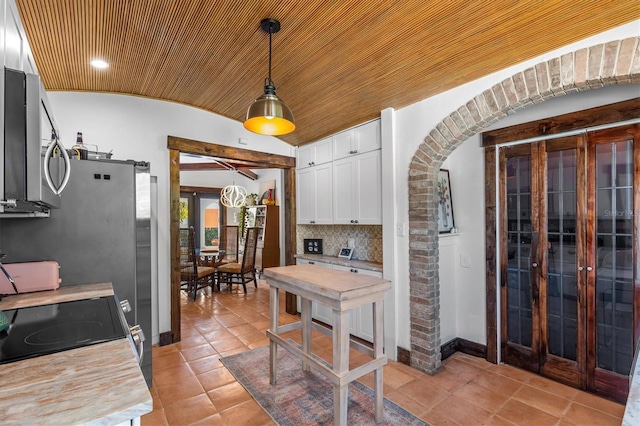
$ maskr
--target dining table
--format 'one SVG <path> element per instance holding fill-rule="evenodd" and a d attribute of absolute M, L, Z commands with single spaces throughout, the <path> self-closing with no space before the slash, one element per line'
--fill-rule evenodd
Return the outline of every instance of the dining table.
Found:
<path fill-rule="evenodd" d="M 218 247 L 203 247 L 198 249 L 196 253 L 200 260 L 200 266 L 215 266 L 216 263 L 225 252 L 225 250 Z"/>

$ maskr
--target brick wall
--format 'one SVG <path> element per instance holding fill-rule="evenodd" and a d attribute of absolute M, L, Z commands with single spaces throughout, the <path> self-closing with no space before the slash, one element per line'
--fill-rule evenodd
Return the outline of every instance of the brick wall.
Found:
<path fill-rule="evenodd" d="M 536 65 L 506 79 L 473 98 L 453 112 L 434 128 L 419 147 L 411 162 L 408 181 L 409 203 L 409 238 L 411 345 L 411 366 L 433 375 L 441 366 L 440 345 L 438 255 L 437 202 L 436 187 L 438 171 L 442 163 L 459 144 L 500 119 L 530 105 L 542 102 L 553 97 L 614 84 L 640 83 L 640 37 L 633 37 L 592 46 Z"/>

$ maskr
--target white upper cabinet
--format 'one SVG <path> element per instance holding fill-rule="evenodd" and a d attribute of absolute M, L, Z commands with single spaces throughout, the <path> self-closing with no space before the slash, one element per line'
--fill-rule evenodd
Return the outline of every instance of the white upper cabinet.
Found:
<path fill-rule="evenodd" d="M 333 158 L 331 138 L 327 138 L 314 143 L 302 146 L 297 149 L 296 158 L 296 169 L 302 169 L 331 162 Z"/>
<path fill-rule="evenodd" d="M 376 120 L 297 149 L 296 193 L 297 197 L 297 224 L 359 224 L 382 225 L 382 172 L 381 157 L 380 120 Z"/>
<path fill-rule="evenodd" d="M 333 159 L 335 160 L 379 149 L 381 148 L 380 125 L 380 120 L 376 120 L 335 135 L 332 137 L 333 146 Z"/>

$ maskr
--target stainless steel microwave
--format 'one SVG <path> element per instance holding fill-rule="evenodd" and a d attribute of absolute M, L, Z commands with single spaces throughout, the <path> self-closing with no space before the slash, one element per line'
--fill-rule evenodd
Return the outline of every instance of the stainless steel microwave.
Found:
<path fill-rule="evenodd" d="M 2 200 L 0 204 L 0 218 L 15 215 L 48 216 L 49 209 L 60 207 L 60 197 L 46 180 L 45 173 L 49 172 L 53 181 L 57 183 L 62 181 L 65 170 L 65 163 L 61 155 L 45 160 L 43 145 L 51 138 L 52 132 L 57 135 L 58 129 L 52 114 L 47 97 L 39 76 L 5 68 L 4 73 L 4 120 L 2 177 L 3 185 Z"/>

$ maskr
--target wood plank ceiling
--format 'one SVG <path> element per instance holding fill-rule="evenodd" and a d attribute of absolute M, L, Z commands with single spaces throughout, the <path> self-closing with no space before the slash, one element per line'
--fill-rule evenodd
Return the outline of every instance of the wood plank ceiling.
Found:
<path fill-rule="evenodd" d="M 271 17 L 281 20 L 282 30 L 273 36 L 273 78 L 279 95 L 294 112 L 297 129 L 281 139 L 295 146 L 302 145 L 376 117 L 383 108 L 392 107 L 398 109 L 551 50 L 640 18 L 640 1 L 636 0 L 366 0 L 16 0 L 39 71 L 48 91 L 86 91 L 120 93 L 184 103 L 243 122 L 248 105 L 262 92 L 267 71 L 268 35 L 258 28 L 262 18 Z M 90 68 L 89 61 L 97 56 L 111 63 L 107 71 Z"/>

